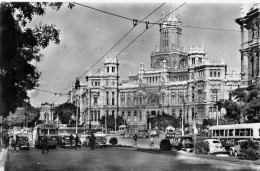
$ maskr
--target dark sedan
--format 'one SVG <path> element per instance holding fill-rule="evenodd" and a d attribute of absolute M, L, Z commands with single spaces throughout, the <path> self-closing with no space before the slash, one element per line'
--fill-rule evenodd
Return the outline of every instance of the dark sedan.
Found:
<path fill-rule="evenodd" d="M 19 146 L 19 149 L 24 149 L 24 148 L 29 150 L 29 140 L 27 136 L 18 136 L 18 141 L 17 145 Z"/>

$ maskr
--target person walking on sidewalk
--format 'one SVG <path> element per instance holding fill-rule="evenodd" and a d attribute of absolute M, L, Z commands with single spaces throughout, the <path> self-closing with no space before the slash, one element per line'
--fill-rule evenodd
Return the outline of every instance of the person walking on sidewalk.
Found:
<path fill-rule="evenodd" d="M 8 132 L 7 134 L 5 134 L 4 138 L 5 148 L 6 150 L 9 146 L 9 140 L 10 138 Z"/>
<path fill-rule="evenodd" d="M 9 150 L 13 150 L 14 149 L 15 141 L 13 138 L 13 136 L 10 136 L 9 141 Z"/>
<path fill-rule="evenodd" d="M 137 135 L 136 133 L 133 137 L 134 142 L 133 147 L 136 147 L 137 149 Z"/>

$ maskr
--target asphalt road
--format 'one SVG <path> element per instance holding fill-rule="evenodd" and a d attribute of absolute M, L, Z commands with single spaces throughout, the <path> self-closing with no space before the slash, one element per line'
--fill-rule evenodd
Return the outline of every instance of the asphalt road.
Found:
<path fill-rule="evenodd" d="M 80 149 L 62 149 L 64 148 L 51 149 L 49 153 L 42 154 L 40 149 L 32 148 L 29 150 L 22 150 L 17 153 L 14 151 L 9 151 L 7 159 L 6 168 L 7 171 L 22 171 L 27 170 L 34 171 L 38 170 L 43 171 L 43 170 L 74 171 L 78 170 L 91 171 L 131 171 L 167 171 L 186 170 L 190 171 L 195 170 L 203 171 L 227 170 L 257 170 L 254 165 L 252 167 L 212 160 L 197 158 L 178 154 L 174 155 L 154 154 L 123 149 L 109 148 L 99 148 L 92 150 L 88 147 L 83 147 Z"/>

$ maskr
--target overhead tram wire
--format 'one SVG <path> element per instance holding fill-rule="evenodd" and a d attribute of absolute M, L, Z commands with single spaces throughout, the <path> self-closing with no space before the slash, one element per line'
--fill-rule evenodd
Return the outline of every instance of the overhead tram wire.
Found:
<path fill-rule="evenodd" d="M 159 25 L 159 23 L 157 22 L 153 23 L 155 22 L 144 21 L 145 20 L 138 21 L 140 20 L 131 19 L 131 18 L 116 14 L 102 10 L 92 7 L 78 3 L 75 2 L 74 4 L 76 4 L 80 6 L 81 6 L 94 10 L 104 13 L 114 16 L 124 19 L 131 21 L 134 21 L 139 24 L 140 23 L 147 24 L 147 22 L 149 22 L 149 24 L 154 24 Z M 198 26 L 183 25 L 182 27 L 190 28 L 201 29 L 205 29 L 212 30 L 221 31 L 242 32 L 239 30 L 223 29 L 217 28 L 201 27 Z"/>
<path fill-rule="evenodd" d="M 54 92 L 49 91 L 45 90 L 37 89 L 39 88 L 34 88 L 34 90 L 42 91 L 43 92 L 50 93 L 56 95 L 68 95 L 66 94 L 65 94 Z"/>
<path fill-rule="evenodd" d="M 135 27 L 135 26 L 131 28 L 118 42 L 111 48 L 96 62 L 85 72 L 78 78 L 80 78 L 88 72 L 99 62 L 106 56 L 109 52 L 123 40 Z M 140 21 L 142 21 L 149 17 L 150 16 L 161 7 L 166 3 L 163 3 L 159 6 L 148 15 L 143 19 Z M 59 93 L 61 93 L 71 86 L 71 85 L 75 83 L 75 80 L 74 82 L 65 88 Z M 55 102 L 61 97 L 57 97 L 59 98 L 54 101 Z M 53 99 L 55 96 L 54 97 L 49 101 L 53 100 Z M 138 22 L 137 25 L 139 24 Z M 77 2 L 76 4 L 78 4 Z"/>
<path fill-rule="evenodd" d="M 162 18 L 157 21 L 157 22 L 152 24 L 152 25 L 148 27 L 141 33 L 133 40 L 122 50 L 115 56 L 109 61 L 111 61 L 116 57 L 118 56 L 126 49 L 133 43 L 144 33 L 150 28 L 154 26 L 155 24 L 156 26 L 158 22 L 167 17 L 174 12 L 180 8 L 184 5 L 186 4 L 186 2 L 184 3 L 174 10 L 166 15 Z M 100 68 L 94 75 L 98 73 L 99 73 L 102 68 Z"/>

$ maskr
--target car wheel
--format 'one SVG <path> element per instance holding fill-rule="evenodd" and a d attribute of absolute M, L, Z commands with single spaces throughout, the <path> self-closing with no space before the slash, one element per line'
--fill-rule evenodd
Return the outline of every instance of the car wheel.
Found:
<path fill-rule="evenodd" d="M 235 151 L 234 154 L 235 157 L 239 156 L 238 155 L 237 151 Z"/>

